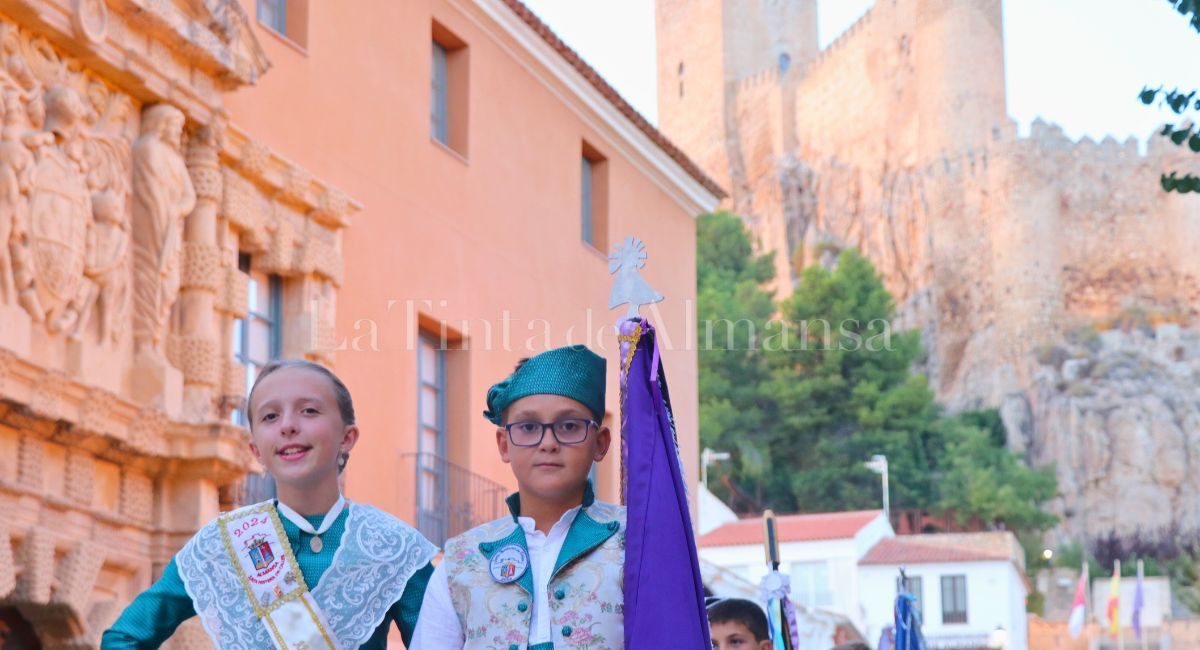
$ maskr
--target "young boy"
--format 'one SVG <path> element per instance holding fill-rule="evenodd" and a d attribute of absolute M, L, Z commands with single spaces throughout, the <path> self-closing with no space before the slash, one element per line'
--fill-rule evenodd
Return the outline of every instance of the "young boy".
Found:
<path fill-rule="evenodd" d="M 228 512 L 202 528 L 167 565 L 160 580 L 136 598 L 101 640 L 103 650 L 158 648 L 183 621 L 198 615 L 217 648 L 385 649 L 389 628 L 394 622 L 407 642 L 415 625 L 436 548 L 406 524 L 375 508 L 343 499 L 337 480 L 359 435 L 351 395 L 341 380 L 325 367 L 304 360 L 284 360 L 264 366 L 249 394 L 247 414 L 251 432 L 251 451 L 276 482 L 278 499 Z"/>
<path fill-rule="evenodd" d="M 444 557 L 432 575 L 413 640 L 413 650 L 444 650 L 450 648 L 508 648 L 512 650 L 548 650 L 552 648 L 623 648 L 623 584 L 625 508 L 596 501 L 588 476 L 593 464 L 604 458 L 610 446 L 610 430 L 602 424 L 605 404 L 606 360 L 580 345 L 546 351 L 519 364 L 511 376 L 489 389 L 485 417 L 496 426 L 496 441 L 500 458 L 511 465 L 519 490 L 507 499 L 511 515 L 475 528 L 446 542 Z"/>
<path fill-rule="evenodd" d="M 772 645 L 768 633 L 768 622 L 765 612 L 756 604 L 749 600 L 737 598 L 720 599 L 708 606 L 707 610 L 714 650 L 771 650 Z"/>

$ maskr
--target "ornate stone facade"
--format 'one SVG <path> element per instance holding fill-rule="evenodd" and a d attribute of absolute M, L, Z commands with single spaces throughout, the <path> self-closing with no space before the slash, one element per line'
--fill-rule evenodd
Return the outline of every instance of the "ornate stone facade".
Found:
<path fill-rule="evenodd" d="M 1193 322 L 1199 308 L 1196 198 L 1162 193 L 1157 181 L 1161 170 L 1196 167 L 1195 160 L 1153 138 L 1145 155 L 1133 141 L 1069 141 L 1057 127 L 1035 121 L 1028 136 L 1020 136 L 1005 112 L 1001 0 L 880 0 L 853 26 L 818 54 L 815 23 L 782 15 L 815 7 L 815 0 L 793 3 L 663 0 L 658 3 L 659 103 L 662 129 L 733 194 L 726 206 L 745 218 L 762 250 L 776 252 L 777 287 L 786 295 L 802 266 L 835 260 L 829 253 L 852 246 L 871 258 L 899 304 L 898 326 L 921 328 L 928 353 L 927 371 L 940 399 L 954 410 L 1033 403 L 1030 419 L 1021 424 L 1013 407 L 1004 408 L 1012 448 L 1030 452 L 1035 463 L 1058 461 L 1060 483 L 1067 489 L 1064 529 L 1077 536 L 1104 534 L 1113 523 L 1110 517 L 1082 518 L 1089 473 L 1058 442 L 1064 420 L 1044 408 L 1035 352 L 1079 327 L 1104 327 L 1127 309 L 1142 310 L 1161 320 Z M 1112 484 L 1095 493 L 1110 495 L 1133 527 L 1166 525 Z M 1186 458 L 1189 449 L 1178 441 L 1169 452 Z M 1189 488 L 1188 508 L 1200 503 L 1200 493 Z M 1170 523 L 1198 526 L 1182 517 Z"/>
<path fill-rule="evenodd" d="M 226 119 L 221 94 L 252 83 L 270 67 L 237 0 L 13 0 L 0 9 L 0 364 L 0 608 L 21 613 L 46 647 L 97 648 L 100 634 L 191 534 L 224 507 L 243 475 L 254 468 L 244 430 L 229 423 L 229 409 L 245 395 L 245 369 L 233 357 L 230 331 L 247 310 L 247 275 L 238 270 L 238 253 L 257 254 L 255 266 L 282 275 L 286 293 L 304 296 L 333 291 L 341 279 L 340 236 L 357 204 L 342 193 L 244 134 Z M 329 359 L 317 333 L 285 341 L 283 355 Z M 314 321 L 304 301 L 291 301 L 281 318 L 298 324 Z"/>

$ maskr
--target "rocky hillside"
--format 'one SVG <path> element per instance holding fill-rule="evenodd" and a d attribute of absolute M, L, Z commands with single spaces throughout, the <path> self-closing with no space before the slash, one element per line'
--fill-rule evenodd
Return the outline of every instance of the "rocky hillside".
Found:
<path fill-rule="evenodd" d="M 1200 334 L 1172 323 L 1152 327 L 1144 325 L 1098 332 L 1088 329 L 1075 332 L 1061 345 L 1043 347 L 1031 361 L 1033 384 L 1024 394 L 1010 396 L 1001 407 L 1013 449 L 1025 451 L 1034 465 L 1056 462 L 1061 497 L 1052 506 L 1063 522 L 1056 534 L 1065 538 L 1088 539 L 1114 530 L 1121 534 L 1173 534 L 1200 531 L 1200 406 Z"/>

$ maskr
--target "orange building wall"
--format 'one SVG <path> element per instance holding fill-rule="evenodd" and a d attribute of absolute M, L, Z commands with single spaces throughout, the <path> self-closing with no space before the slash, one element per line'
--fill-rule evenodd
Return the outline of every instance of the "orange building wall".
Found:
<path fill-rule="evenodd" d="M 440 320 L 465 335 L 470 351 L 449 353 L 449 459 L 506 486 L 516 485 L 495 451 L 493 427 L 482 418 L 488 386 L 508 373 L 519 358 L 545 349 L 541 319 L 548 320 L 552 346 L 595 342 L 599 329 L 609 363 L 609 411 L 618 414 L 616 343 L 611 325 L 624 310 L 606 310 L 610 281 L 605 255 L 580 241 L 580 149 L 584 140 L 608 159 L 608 241 L 614 244 L 630 234 L 645 240 L 650 259 L 642 275 L 668 299 L 652 317 L 673 349 L 664 353 L 688 478 L 698 475 L 695 325 L 685 332 L 695 297 L 694 216 L 700 209 L 685 206 L 647 172 L 645 160 L 559 82 L 539 80 L 540 63 L 493 22 L 475 3 L 434 0 L 358 0 L 309 3 L 306 53 L 259 24 L 256 33 L 274 66 L 255 87 L 227 97 L 232 122 L 360 201 L 364 207 L 344 234 L 345 282 L 338 293 L 337 338 L 352 348 L 337 351 L 336 368 L 354 393 L 362 434 L 347 471 L 348 496 L 380 506 L 410 521 L 414 515 L 412 463 L 401 463 L 401 454 L 416 452 L 417 367 L 410 305 L 434 328 Z M 431 24 L 435 20 L 467 43 L 469 60 L 468 146 L 463 157 L 430 138 Z M 598 478 L 601 499 L 616 500 L 619 448 L 615 445 Z M 503 317 L 508 310 L 509 350 L 503 349 Z M 491 350 L 485 336 L 484 321 L 492 322 Z M 377 345 L 371 347 L 370 324 L 375 326 Z M 254 1 L 242 0 L 253 17 Z"/>

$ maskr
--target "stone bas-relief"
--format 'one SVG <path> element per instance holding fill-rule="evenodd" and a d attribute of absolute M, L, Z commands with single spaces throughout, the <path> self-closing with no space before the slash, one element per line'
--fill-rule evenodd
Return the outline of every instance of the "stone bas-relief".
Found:
<path fill-rule="evenodd" d="M 247 276 L 238 269 L 238 254 L 250 254 L 254 270 L 281 276 L 289 293 L 324 299 L 320 322 L 332 326 L 342 263 L 339 232 L 357 206 L 351 199 L 227 122 L 221 94 L 254 82 L 269 66 L 238 0 L 10 0 L 0 13 L 0 614 L 22 618 L 44 648 L 96 648 L 102 632 L 197 528 L 222 510 L 239 504 L 241 477 L 256 468 L 245 444 L 245 430 L 232 424 L 222 404 L 236 404 L 245 393 L 245 368 L 232 353 L 235 321 L 247 315 Z M 294 329 L 284 341 L 283 354 L 334 361 L 324 332 Z M 167 647 L 208 647 L 202 629 L 181 629 Z M 285 302 L 285 320 L 303 322 L 299 308 Z"/>
<path fill-rule="evenodd" d="M 134 331 L 135 353 L 139 358 L 149 357 L 164 362 L 163 343 L 168 318 L 178 296 L 180 284 L 180 254 L 182 243 L 183 218 L 196 204 L 196 195 L 180 150 L 184 118 L 180 110 L 168 105 L 156 105 L 146 109 L 142 115 L 141 134 L 133 148 L 133 247 L 135 260 L 134 297 Z"/>
<path fill-rule="evenodd" d="M 19 305 L 34 323 L 50 333 L 80 338 L 88 326 L 93 308 L 101 309 L 100 338 L 115 344 L 120 334 L 119 323 L 128 320 L 122 295 L 128 283 L 128 223 L 125 206 L 129 189 L 129 124 L 133 101 L 127 96 L 111 90 L 102 81 L 68 71 L 69 63 L 40 41 L 21 38 L 15 25 L 0 24 L 0 91 L 4 121 L 0 137 L 0 301 Z"/>

